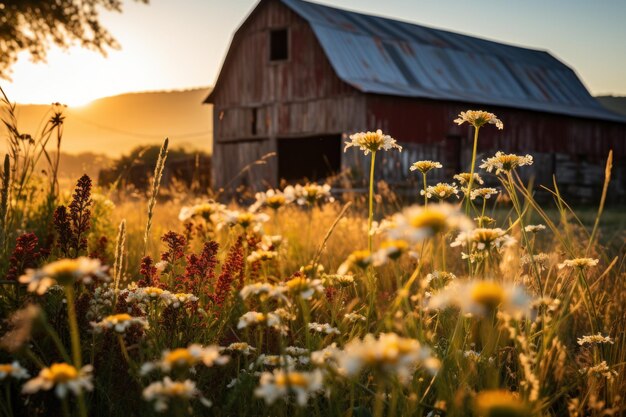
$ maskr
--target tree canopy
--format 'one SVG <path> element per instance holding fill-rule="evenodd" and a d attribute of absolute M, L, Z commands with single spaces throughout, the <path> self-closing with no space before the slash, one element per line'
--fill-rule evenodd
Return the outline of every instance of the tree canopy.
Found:
<path fill-rule="evenodd" d="M 49 48 L 54 45 L 64 48 L 77 44 L 105 55 L 108 48 L 114 49 L 120 46 L 106 28 L 101 25 L 99 12 L 103 10 L 121 12 L 123 0 L 0 0 L 0 78 L 8 79 L 12 65 L 16 62 L 21 51 L 27 51 L 35 62 L 45 61 Z M 149 0 L 135 0 L 145 3 Z"/>

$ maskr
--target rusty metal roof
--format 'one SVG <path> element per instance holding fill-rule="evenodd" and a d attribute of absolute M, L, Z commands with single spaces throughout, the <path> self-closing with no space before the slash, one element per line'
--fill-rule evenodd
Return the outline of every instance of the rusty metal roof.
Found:
<path fill-rule="evenodd" d="M 363 92 L 389 95 L 435 99 L 517 108 L 591 118 L 624 122 L 624 118 L 606 109 L 591 96 L 573 70 L 546 51 L 518 47 L 419 25 L 330 7 L 300 0 L 280 0 L 289 8 L 308 21 L 339 78 Z"/>

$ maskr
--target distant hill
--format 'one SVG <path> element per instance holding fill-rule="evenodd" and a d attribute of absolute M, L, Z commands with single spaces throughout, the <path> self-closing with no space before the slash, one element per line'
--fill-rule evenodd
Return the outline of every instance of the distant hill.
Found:
<path fill-rule="evenodd" d="M 85 106 L 66 109 L 62 152 L 74 154 L 89 152 L 96 154 L 104 154 L 109 157 L 117 157 L 139 145 L 160 144 L 166 136 L 170 138 L 170 145 L 211 152 L 212 130 L 212 106 L 202 104 L 211 88 L 199 88 L 190 90 L 132 93 L 98 99 Z M 23 133 L 33 133 L 40 130 L 49 114 L 49 106 L 41 105 L 17 105 L 18 128 Z M 4 152 L 6 148 L 5 140 L 6 132 L 5 126 L 0 126 L 0 151 Z"/>
<path fill-rule="evenodd" d="M 594 98 L 596 98 L 604 107 L 617 113 L 626 116 L 626 96 L 598 96 Z"/>

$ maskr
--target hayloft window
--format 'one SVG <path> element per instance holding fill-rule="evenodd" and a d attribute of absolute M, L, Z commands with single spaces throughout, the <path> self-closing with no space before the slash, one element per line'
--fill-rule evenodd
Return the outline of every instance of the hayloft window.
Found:
<path fill-rule="evenodd" d="M 289 59 L 288 52 L 288 30 L 285 28 L 281 29 L 271 30 L 269 39 L 270 45 L 270 62 L 283 61 Z"/>

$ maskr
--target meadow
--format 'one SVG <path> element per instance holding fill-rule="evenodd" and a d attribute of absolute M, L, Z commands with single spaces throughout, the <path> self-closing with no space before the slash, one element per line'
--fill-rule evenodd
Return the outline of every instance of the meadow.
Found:
<path fill-rule="evenodd" d="M 5 122 L 11 133 L 0 187 L 0 318 L 0 416 L 148 416 L 152 415 L 297 416 L 612 416 L 625 415 L 626 291 L 624 256 L 624 217 L 619 209 L 603 211 L 613 162 L 608 151 L 604 190 L 597 207 L 576 210 L 560 197 L 557 184 L 550 184 L 551 203 L 537 203 L 533 189 L 517 175 L 533 163 L 532 156 L 497 153 L 481 161 L 475 155 L 481 129 L 506 129 L 493 113 L 464 111 L 456 121 L 474 132 L 472 165 L 445 183 L 429 184 L 428 173 L 442 167 L 438 161 L 416 161 L 411 168 L 421 181 L 416 203 L 405 203 L 387 187 L 376 187 L 374 168 L 377 153 L 402 151 L 394 139 L 380 131 L 352 134 L 344 151 L 371 154 L 372 165 L 369 194 L 334 193 L 330 184 L 299 184 L 252 194 L 246 206 L 222 194 L 199 195 L 186 190 L 161 190 L 160 179 L 167 160 L 167 140 L 163 145 L 147 194 L 133 195 L 98 187 L 85 175 L 70 187 L 58 184 L 58 163 L 48 150 L 61 148 L 64 111 L 55 109 L 38 137 L 21 135 L 7 99 Z M 498 181 L 498 187 L 485 187 L 487 176 Z M 42 160 L 49 166 L 42 173 L 33 169 Z"/>

